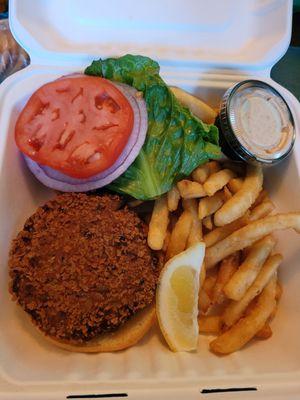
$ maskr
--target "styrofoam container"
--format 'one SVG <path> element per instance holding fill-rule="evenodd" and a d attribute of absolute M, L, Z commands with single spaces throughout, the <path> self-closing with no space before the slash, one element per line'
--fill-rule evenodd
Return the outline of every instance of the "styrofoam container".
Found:
<path fill-rule="evenodd" d="M 196 94 L 216 107 L 226 89 L 236 82 L 253 76 L 270 82 L 284 95 L 292 110 L 296 122 L 297 136 L 300 130 L 300 105 L 291 94 L 270 80 L 270 68 L 286 51 L 290 38 L 292 1 L 280 0 L 184 0 L 154 0 L 150 1 L 130 0 L 112 0 L 108 2 L 92 0 L 12 0 L 10 4 L 10 23 L 13 34 L 31 56 L 31 65 L 7 79 L 0 87 L 0 162 L 1 184 L 0 227 L 1 247 L 0 263 L 0 399 L 64 399 L 68 396 L 89 395 L 120 398 L 126 395 L 131 399 L 300 399 L 300 296 L 299 239 L 295 233 L 290 231 L 278 234 L 279 240 L 278 248 L 285 256 L 280 272 L 284 290 L 278 313 L 272 325 L 273 335 L 270 340 L 251 343 L 242 350 L 226 357 L 217 357 L 208 351 L 210 337 L 200 336 L 198 353 L 171 353 L 156 327 L 137 345 L 125 351 L 103 354 L 77 354 L 61 350 L 45 341 L 32 325 L 21 308 L 11 301 L 8 291 L 8 277 L 7 258 L 11 240 L 36 207 L 55 194 L 38 182 L 26 168 L 14 142 L 14 125 L 19 111 L 33 91 L 46 82 L 73 71 L 82 71 L 94 58 L 131 53 L 149 55 L 160 62 L 164 79 L 170 84 L 179 86 Z M 266 185 L 280 212 L 300 209 L 300 150 L 298 137 L 292 156 L 281 164 L 266 171 Z M 222 389 L 218 392 L 204 393 L 209 389 Z M 240 389 L 235 392 L 226 392 L 230 388 Z"/>

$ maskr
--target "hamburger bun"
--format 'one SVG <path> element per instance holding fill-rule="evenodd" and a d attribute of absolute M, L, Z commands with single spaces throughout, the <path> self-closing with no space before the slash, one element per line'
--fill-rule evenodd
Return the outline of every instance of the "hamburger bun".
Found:
<path fill-rule="evenodd" d="M 63 349 L 73 352 L 89 353 L 106 352 L 111 352 L 125 349 L 135 344 L 144 337 L 144 336 L 153 325 L 156 318 L 155 305 L 150 306 L 131 317 L 124 325 L 114 332 L 101 334 L 96 338 L 82 344 L 74 344 L 62 341 L 52 338 L 49 336 L 43 336 L 51 343 Z"/>
<path fill-rule="evenodd" d="M 83 352 L 110 352 L 124 349 L 134 344 L 142 338 L 152 325 L 155 317 L 155 292 L 160 270 L 160 260 L 147 245 L 147 228 L 136 212 L 122 206 L 123 200 L 120 196 L 107 194 L 102 195 L 74 193 L 65 193 L 57 196 L 38 209 L 27 221 L 15 240 L 11 249 L 9 262 L 10 272 L 10 290 L 13 298 L 31 318 L 34 324 L 44 336 L 55 345 L 70 351 Z"/>

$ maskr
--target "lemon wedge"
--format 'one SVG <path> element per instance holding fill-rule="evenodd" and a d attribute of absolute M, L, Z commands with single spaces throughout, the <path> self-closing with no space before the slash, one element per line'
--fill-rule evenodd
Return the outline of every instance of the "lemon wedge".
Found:
<path fill-rule="evenodd" d="M 166 263 L 161 273 L 156 294 L 156 308 L 159 325 L 165 339 L 172 351 L 192 351 L 197 349 L 199 331 L 197 318 L 198 314 L 198 305 L 199 279 L 205 253 L 205 243 L 199 242 L 171 259 Z"/>

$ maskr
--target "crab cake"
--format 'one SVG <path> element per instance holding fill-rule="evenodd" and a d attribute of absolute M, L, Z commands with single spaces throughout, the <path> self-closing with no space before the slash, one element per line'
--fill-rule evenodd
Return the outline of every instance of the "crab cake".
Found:
<path fill-rule="evenodd" d="M 135 212 L 125 207 L 121 208 L 122 200 L 118 195 L 89 195 L 77 193 L 65 193 L 58 196 L 41 207 L 27 220 L 22 230 L 14 241 L 10 252 L 9 267 L 11 281 L 10 288 L 13 297 L 30 316 L 39 329 L 53 339 L 76 345 L 85 343 L 102 334 L 116 331 L 135 315 L 145 309 L 153 303 L 160 268 L 158 258 L 147 246 L 147 227 Z"/>

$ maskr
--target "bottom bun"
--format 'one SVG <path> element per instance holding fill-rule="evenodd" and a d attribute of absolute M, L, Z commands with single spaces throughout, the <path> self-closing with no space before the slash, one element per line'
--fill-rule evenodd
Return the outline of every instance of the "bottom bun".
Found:
<path fill-rule="evenodd" d="M 111 352 L 125 349 L 135 344 L 146 334 L 153 324 L 156 317 L 155 306 L 152 305 L 139 312 L 128 320 L 124 325 L 114 332 L 106 333 L 92 339 L 85 343 L 79 344 L 72 344 L 45 336 L 45 338 L 53 344 L 68 351 L 88 353 L 105 352 Z"/>

